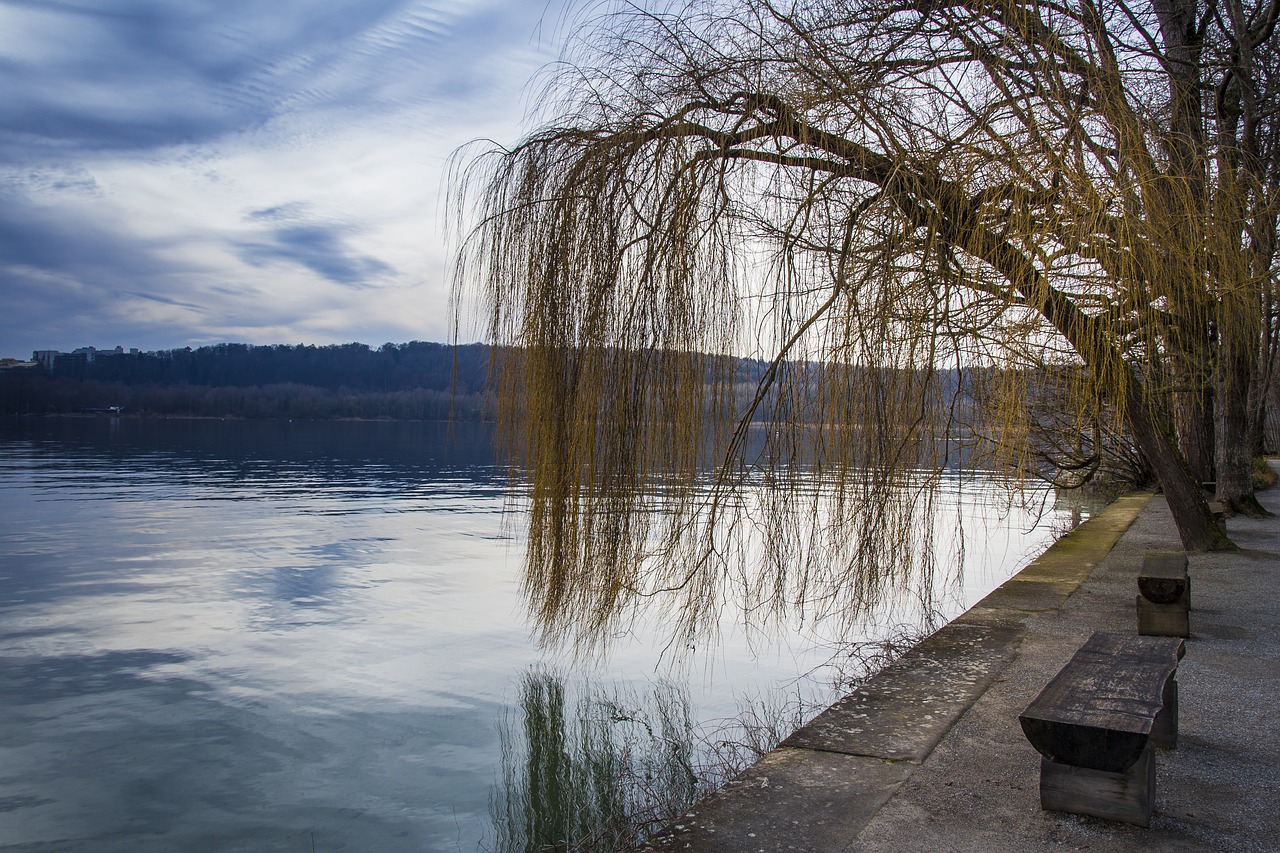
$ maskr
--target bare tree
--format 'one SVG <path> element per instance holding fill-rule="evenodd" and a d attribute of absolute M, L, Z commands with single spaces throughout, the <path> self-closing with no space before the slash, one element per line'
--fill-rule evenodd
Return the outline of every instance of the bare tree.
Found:
<path fill-rule="evenodd" d="M 937 472 L 966 438 L 967 376 L 1000 377 L 984 389 L 982 454 L 1016 470 L 1029 465 L 1027 379 L 1041 366 L 1065 378 L 1056 391 L 1074 421 L 1129 434 L 1163 486 L 1187 549 L 1231 548 L 1174 436 L 1172 390 L 1197 394 L 1213 382 L 1213 341 L 1249 341 L 1265 273 L 1223 275 L 1222 258 L 1249 256 L 1225 215 L 1224 151 L 1204 133 L 1202 50 L 1169 39 L 1170 11 L 1189 4 L 940 0 L 930 2 L 695 0 L 646 8 L 627 4 L 585 24 L 547 86 L 541 127 L 513 148 L 474 157 L 458 180 L 458 209 L 469 232 L 459 255 L 456 281 L 486 305 L 492 339 L 508 348 L 499 368 L 506 435 L 532 480 L 527 585 L 544 626 L 602 631 L 622 601 L 659 587 L 684 593 L 683 628 L 705 624 L 716 592 L 727 582 L 725 549 L 736 523 L 758 524 L 771 544 L 768 579 L 746 590 L 751 606 L 806 608 L 824 582 L 844 587 L 860 605 L 928 543 L 910 543 L 906 519 L 929 500 L 920 472 Z M 744 398 L 741 352 L 764 353 L 768 364 Z M 773 486 L 764 506 L 745 506 L 742 487 L 757 475 Z M 1274 3 L 1246 21 L 1255 42 L 1274 15 Z M 807 491 L 800 469 L 818 474 L 822 499 Z M 1265 219 L 1252 193 L 1228 196 Z M 1193 19 L 1206 32 L 1213 12 Z"/>

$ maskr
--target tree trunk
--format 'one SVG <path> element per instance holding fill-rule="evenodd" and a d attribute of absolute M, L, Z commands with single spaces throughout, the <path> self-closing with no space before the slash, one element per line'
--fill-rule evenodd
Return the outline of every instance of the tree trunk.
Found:
<path fill-rule="evenodd" d="M 1237 548 L 1211 512 L 1201 483 L 1182 456 L 1168 416 L 1157 412 L 1149 399 L 1149 392 L 1115 346 L 1116 336 L 1095 317 L 1087 315 L 1063 295 L 1049 288 L 1039 307 L 1043 316 L 1071 345 L 1097 377 L 1102 387 L 1112 386 L 1117 379 L 1123 387 L 1125 416 L 1135 441 L 1156 475 L 1165 494 L 1184 548 L 1190 551 L 1233 550 Z"/>
<path fill-rule="evenodd" d="M 1153 416 L 1140 383 L 1131 373 L 1126 389 L 1127 419 L 1136 441 L 1157 475 L 1179 532 L 1184 549 L 1190 551 L 1233 550 L 1235 546 L 1210 511 L 1202 485 L 1180 453 L 1174 437 L 1163 420 Z"/>
<path fill-rule="evenodd" d="M 1257 407 L 1250 416 L 1256 420 L 1251 428 L 1257 436 L 1256 453 L 1260 455 L 1273 455 L 1280 449 L 1280 440 L 1276 439 L 1280 431 L 1276 426 L 1280 419 L 1280 388 L 1280 351 L 1276 346 L 1278 342 L 1273 331 L 1270 335 L 1270 351 L 1267 357 L 1269 366 L 1257 386 L 1259 398 Z"/>
<path fill-rule="evenodd" d="M 1050 291 L 1040 306 L 1041 313 L 1072 345 L 1104 387 L 1109 386 L 1106 376 L 1113 376 L 1123 384 L 1125 417 L 1137 445 L 1154 471 L 1168 502 L 1184 548 L 1189 551 L 1234 550 L 1235 546 L 1210 510 L 1202 484 L 1181 453 L 1168 416 L 1157 412 L 1149 399 L 1149 392 L 1114 345 L 1115 336 L 1101 328 L 1097 319 L 1089 316 L 1060 294 Z"/>
<path fill-rule="evenodd" d="M 1188 389 L 1172 394 L 1176 432 L 1180 448 L 1189 466 L 1198 479 L 1205 483 L 1215 480 L 1215 427 L 1212 385 L 1208 382 L 1193 383 L 1187 387 L 1190 377 L 1185 374 L 1174 377 L 1174 384 Z"/>
<path fill-rule="evenodd" d="M 1244 323 L 1245 315 L 1231 315 L 1231 298 L 1223 299 L 1224 316 L 1218 362 L 1219 373 L 1216 420 L 1217 444 L 1216 460 L 1217 476 L 1216 498 L 1232 512 L 1254 517 L 1265 517 L 1271 514 L 1257 501 L 1252 484 L 1253 436 L 1249 427 L 1249 397 L 1258 337 L 1249 335 Z"/>

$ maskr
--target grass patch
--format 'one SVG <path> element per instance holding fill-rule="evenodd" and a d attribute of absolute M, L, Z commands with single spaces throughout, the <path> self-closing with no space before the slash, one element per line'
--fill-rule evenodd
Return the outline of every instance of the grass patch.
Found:
<path fill-rule="evenodd" d="M 1259 491 L 1271 488 L 1280 480 L 1280 475 L 1269 465 L 1266 457 L 1254 456 L 1251 475 L 1252 485 L 1255 491 Z"/>

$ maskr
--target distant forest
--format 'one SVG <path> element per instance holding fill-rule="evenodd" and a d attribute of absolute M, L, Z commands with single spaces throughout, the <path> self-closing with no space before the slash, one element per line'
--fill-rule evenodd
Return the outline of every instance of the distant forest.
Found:
<path fill-rule="evenodd" d="M 164 416 L 328 419 L 338 418 L 443 419 L 481 420 L 490 416 L 491 404 L 485 387 L 490 348 L 480 344 L 456 346 L 418 341 L 375 348 L 359 343 L 326 346 L 229 344 L 144 353 L 60 354 L 51 367 L 22 367 L 0 371 L 0 414 L 68 414 L 119 407 L 126 414 Z"/>
<path fill-rule="evenodd" d="M 488 385 L 491 348 L 483 344 L 458 345 L 415 341 L 374 347 L 359 343 L 335 345 L 253 345 L 234 343 L 142 353 L 102 350 L 62 353 L 41 365 L 19 364 L 0 368 L 0 415 L 80 414 L 118 409 L 124 415 L 170 417 L 234 417 L 258 419 L 290 418 L 295 419 L 491 420 L 494 416 L 493 393 Z M 735 359 L 737 376 L 733 392 L 740 407 L 751 401 L 769 364 L 755 359 Z M 786 362 L 778 378 L 779 387 L 801 375 L 820 382 L 821 364 Z M 956 392 L 961 378 L 953 371 L 942 371 L 931 392 L 948 398 Z M 762 405 L 752 417 L 762 419 L 772 407 Z"/>

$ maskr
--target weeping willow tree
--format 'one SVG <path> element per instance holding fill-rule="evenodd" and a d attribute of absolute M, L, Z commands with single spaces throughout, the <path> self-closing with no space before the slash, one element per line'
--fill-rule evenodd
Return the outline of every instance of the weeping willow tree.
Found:
<path fill-rule="evenodd" d="M 1269 264 L 1249 259 L 1240 217 L 1262 220 L 1257 179 L 1245 193 L 1229 187 L 1220 148 L 1206 135 L 1203 82 L 1202 50 L 1189 50 L 1171 15 L 1196 4 L 947 0 L 929 2 L 695 0 L 646 8 L 627 3 L 585 23 L 547 82 L 536 129 L 513 148 L 491 150 L 468 160 L 455 185 L 464 235 L 456 272 L 460 298 L 479 300 L 496 344 L 502 435 L 529 477 L 530 529 L 525 586 L 549 636 L 608 632 L 627 602 L 660 592 L 674 596 L 677 628 L 691 635 L 715 623 L 716 604 L 732 592 L 751 612 L 854 613 L 906 578 L 932 545 L 911 518 L 929 509 L 935 475 L 949 464 L 984 464 L 1019 473 L 1030 469 L 1034 413 L 1027 400 L 1052 392 L 1059 420 L 1095 435 L 1126 435 L 1160 482 L 1188 550 L 1231 547 L 1178 443 L 1173 416 L 1216 386 L 1216 347 L 1231 339 L 1255 357 L 1263 282 L 1275 280 Z M 743 529 L 768 542 L 760 572 L 733 563 Z M 1201 41 L 1214 17 L 1191 18 Z M 759 370 L 737 356 L 762 356 Z"/>

